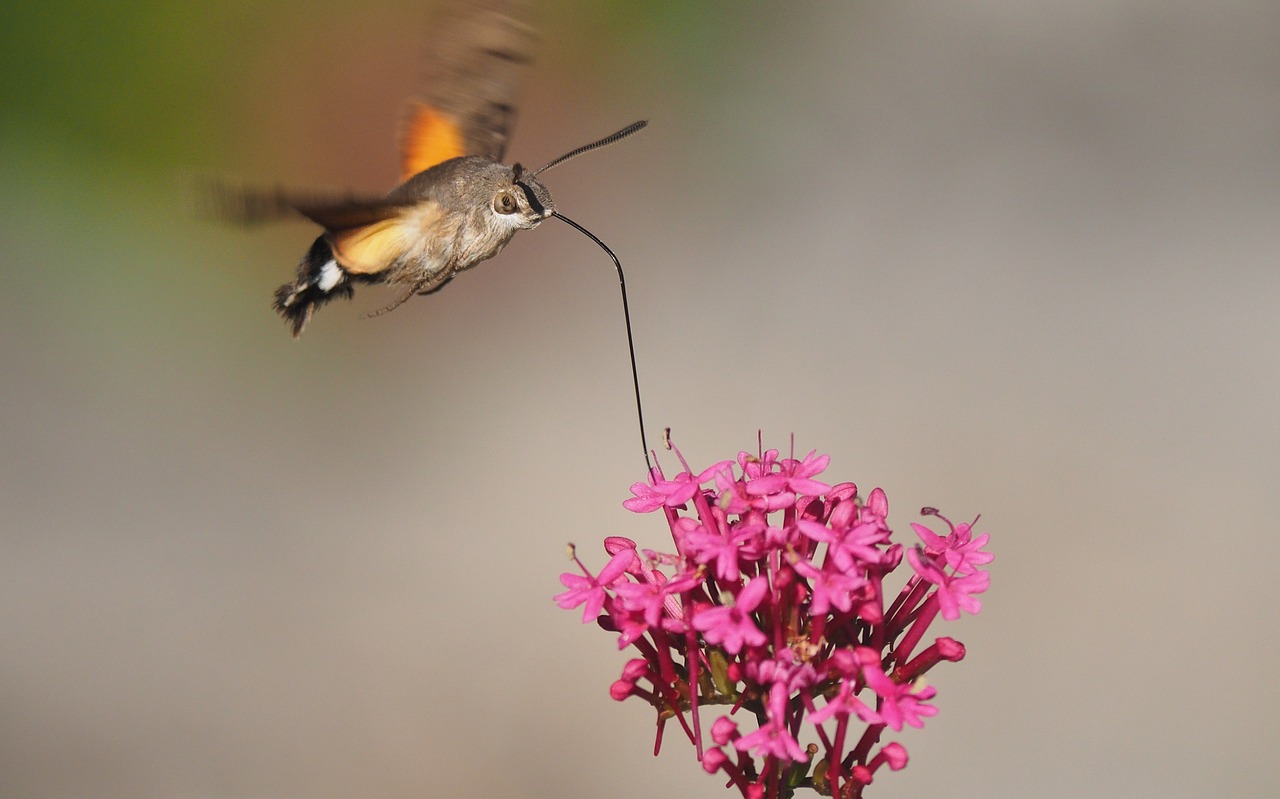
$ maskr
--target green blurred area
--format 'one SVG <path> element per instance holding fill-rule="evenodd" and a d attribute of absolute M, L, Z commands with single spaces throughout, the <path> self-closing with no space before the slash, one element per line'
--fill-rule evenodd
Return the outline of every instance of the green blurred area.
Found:
<path fill-rule="evenodd" d="M 194 155 L 225 154 L 244 144 L 237 137 L 240 101 L 246 93 L 271 94 L 276 82 L 263 65 L 322 59 L 343 45 L 333 32 L 382 23 L 393 29 L 420 24 L 430 16 L 421 3 L 400 2 L 375 4 L 278 2 L 268 5 L 241 0 L 213 3 L 141 2 L 117 5 L 88 0 L 83 2 L 13 3 L 0 7 L 0 118 L 10 134 L 43 144 L 74 147 L 82 157 L 128 160 L 137 170 L 157 172 L 191 164 Z M 663 2 L 650 4 L 574 2 L 550 6 L 577 27 L 566 33 L 576 38 L 569 55 L 584 82 L 601 73 L 589 64 L 628 47 L 660 43 L 673 75 L 698 76 L 697 62 L 715 58 L 719 15 L 714 5 Z"/>
<path fill-rule="evenodd" d="M 44 142 L 76 147 L 81 157 L 129 160 L 139 169 L 159 171 L 188 160 L 192 152 L 225 148 L 227 127 L 219 111 L 233 86 L 236 67 L 261 43 L 253 3 L 160 3 L 104 4 L 100 2 L 57 2 L 44 4 L 7 4 L 0 13 L 0 90 L 5 127 L 21 126 L 25 133 Z"/>

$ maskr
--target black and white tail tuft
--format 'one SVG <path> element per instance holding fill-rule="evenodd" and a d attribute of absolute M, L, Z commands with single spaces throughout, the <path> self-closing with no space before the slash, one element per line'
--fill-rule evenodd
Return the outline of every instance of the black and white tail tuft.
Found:
<path fill-rule="evenodd" d="M 331 249 L 324 236 L 319 236 L 299 264 L 296 281 L 281 286 L 275 293 L 274 309 L 285 319 L 295 338 L 299 337 L 317 307 L 337 297 L 349 298 L 354 294 L 350 276 L 335 260 Z"/>

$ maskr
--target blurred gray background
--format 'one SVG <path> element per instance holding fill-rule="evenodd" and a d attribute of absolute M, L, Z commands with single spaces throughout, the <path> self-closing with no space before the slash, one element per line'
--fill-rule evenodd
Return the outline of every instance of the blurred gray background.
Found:
<path fill-rule="evenodd" d="M 941 712 L 924 731 L 902 733 L 912 764 L 878 779 L 868 796 L 1272 796 L 1277 768 L 1275 516 L 1280 387 L 1280 5 L 1226 2 L 605 4 L 567 0 L 544 4 L 542 56 L 530 76 L 510 156 L 534 165 L 641 117 L 653 122 L 644 134 L 547 175 L 560 208 L 609 242 L 626 264 L 651 438 L 667 425 L 696 466 L 765 445 L 831 454 L 830 479 L 886 488 L 900 535 L 926 504 L 963 521 L 979 513 L 997 556 L 983 614 L 935 630 L 966 642 L 969 658 L 931 674 Z M 359 318 L 395 297 L 375 289 L 324 310 L 296 343 L 267 305 L 315 234 L 305 223 L 249 231 L 194 219 L 183 196 L 183 175 L 221 175 L 261 183 L 384 191 L 396 181 L 395 126 L 429 43 L 430 8 L 411 2 L 235 3 L 11 4 L 0 12 L 0 369 L 0 794 L 13 797 L 724 796 L 673 729 L 655 761 L 651 708 L 607 698 L 624 659 L 608 636 L 552 605 L 569 540 L 597 567 L 604 535 L 623 534 L 657 548 L 669 541 L 662 521 L 622 510 L 629 483 L 643 478 L 616 281 L 602 253 L 567 227 L 550 221 L 447 289 L 374 321 Z"/>

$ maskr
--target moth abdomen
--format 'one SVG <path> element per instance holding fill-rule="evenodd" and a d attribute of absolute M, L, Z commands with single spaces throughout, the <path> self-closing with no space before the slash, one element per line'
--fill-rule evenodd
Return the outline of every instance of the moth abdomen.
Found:
<path fill-rule="evenodd" d="M 317 307 L 337 297 L 349 298 L 353 296 L 352 276 L 339 265 L 325 236 L 321 234 L 315 241 L 299 263 L 296 280 L 278 287 L 272 307 L 285 319 L 294 337 L 298 338 Z"/>

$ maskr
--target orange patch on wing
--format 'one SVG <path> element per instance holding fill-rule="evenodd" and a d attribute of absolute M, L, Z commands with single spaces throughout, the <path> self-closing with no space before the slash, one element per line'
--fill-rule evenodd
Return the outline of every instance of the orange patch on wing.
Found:
<path fill-rule="evenodd" d="M 405 120 L 401 140 L 402 162 L 402 181 L 440 163 L 466 154 L 462 132 L 454 120 L 441 111 L 421 103 L 414 103 Z"/>
<path fill-rule="evenodd" d="M 359 227 L 329 232 L 328 239 L 335 258 L 346 271 L 358 274 L 373 274 L 385 270 L 408 247 L 404 227 L 404 220 L 398 216 Z"/>

